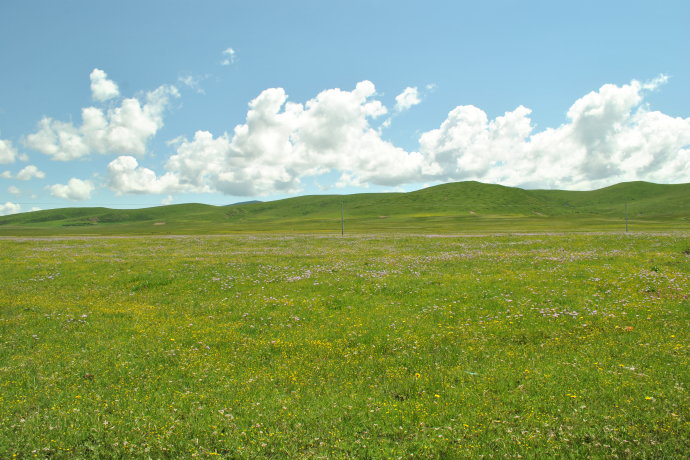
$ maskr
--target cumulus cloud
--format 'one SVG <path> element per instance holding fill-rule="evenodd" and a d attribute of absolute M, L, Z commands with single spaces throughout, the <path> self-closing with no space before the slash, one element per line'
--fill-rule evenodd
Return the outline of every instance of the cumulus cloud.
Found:
<path fill-rule="evenodd" d="M 146 144 L 163 125 L 163 114 L 173 98 L 179 97 L 179 91 L 173 86 L 165 85 L 147 93 L 142 101 L 137 98 L 125 98 L 119 106 L 104 111 L 95 107 L 82 108 L 82 124 L 76 127 L 72 122 L 63 122 L 46 117 L 39 122 L 37 131 L 27 136 L 25 140 L 26 146 L 50 156 L 55 160 L 66 161 L 77 159 L 94 153 L 128 155 L 143 155 L 146 150 Z"/>
<path fill-rule="evenodd" d="M 108 166 L 108 186 L 119 195 L 126 193 L 139 194 L 154 194 L 165 193 L 179 189 L 178 178 L 171 173 L 168 173 L 159 178 L 156 176 L 155 172 L 147 168 L 140 167 L 136 159 L 131 156 L 121 156 L 110 162 Z"/>
<path fill-rule="evenodd" d="M 645 84 L 635 81 L 625 85 L 605 85 L 575 101 L 567 112 L 567 122 L 555 128 L 536 130 L 531 120 L 531 110 L 523 105 L 491 120 L 482 109 L 470 105 L 454 107 L 438 128 L 420 134 L 418 151 L 409 152 L 384 139 L 380 131 L 372 128 L 371 121 L 387 113 L 386 107 L 375 98 L 375 86 L 369 81 L 359 82 L 353 90 L 328 89 L 303 104 L 289 101 L 283 88 L 266 89 L 250 102 L 245 122 L 218 136 L 206 131 L 197 131 L 191 139 L 180 137 L 173 142 L 175 151 L 167 161 L 162 176 L 142 166 L 131 156 L 120 156 L 108 166 L 109 186 L 118 193 L 136 193 L 219 192 L 237 197 L 298 192 L 303 178 L 335 171 L 340 173 L 338 185 L 377 185 L 396 186 L 407 183 L 472 180 L 528 187 L 553 188 L 593 188 L 627 180 L 646 180 L 660 182 L 690 182 L 690 118 L 675 118 L 649 109 L 644 102 L 646 93 L 659 87 L 667 79 L 659 78 Z"/>
<path fill-rule="evenodd" d="M 417 87 L 407 87 L 402 93 L 396 96 L 395 101 L 396 99 L 395 109 L 398 113 L 406 110 L 420 103 L 421 101 Z"/>
<path fill-rule="evenodd" d="M 4 204 L 0 204 L 0 216 L 6 215 L 13 214 L 20 212 L 21 206 L 18 204 L 13 203 L 8 201 Z"/>
<path fill-rule="evenodd" d="M 222 51 L 223 58 L 221 62 L 221 65 L 226 66 L 233 64 L 235 61 L 236 53 L 234 49 L 230 47 Z"/>
<path fill-rule="evenodd" d="M 12 178 L 12 174 L 10 171 L 6 170 L 1 173 L 0 174 L 0 178 L 10 179 Z"/>
<path fill-rule="evenodd" d="M 281 88 L 266 89 L 250 103 L 245 123 L 235 127 L 232 134 L 226 133 L 216 137 L 208 131 L 198 131 L 191 140 L 182 138 L 177 141 L 176 152 L 167 162 L 165 175 L 159 178 L 151 171 L 137 166 L 129 159 L 111 163 L 109 170 L 111 188 L 122 193 L 143 191 L 145 183 L 158 194 L 176 191 L 217 192 L 238 196 L 249 196 L 281 192 L 286 193 L 298 191 L 301 177 L 318 175 L 333 170 L 351 173 L 347 179 L 353 183 L 366 183 L 389 184 L 412 179 L 418 170 L 421 159 L 419 154 L 407 152 L 382 139 L 377 131 L 371 128 L 369 120 L 383 115 L 388 112 L 381 102 L 372 98 L 376 89 L 370 81 L 362 81 L 351 91 L 331 89 L 322 92 L 304 104 L 288 102 L 286 92 Z M 143 176 L 149 177 L 145 182 L 139 179 Z"/>
<path fill-rule="evenodd" d="M 15 195 L 19 195 L 21 192 L 18 188 L 14 186 L 11 186 L 7 189 L 9 193 Z"/>
<path fill-rule="evenodd" d="M 119 89 L 116 83 L 108 79 L 106 72 L 100 69 L 96 68 L 90 73 L 90 86 L 92 93 L 92 98 L 97 101 L 102 102 L 119 96 Z"/>
<path fill-rule="evenodd" d="M 420 139 L 420 151 L 431 166 L 433 175 L 442 180 L 456 180 L 473 179 L 502 184 L 551 188 L 593 188 L 621 181 L 644 180 L 663 182 L 686 182 L 690 180 L 690 119 L 675 118 L 656 111 L 650 111 L 643 103 L 645 91 L 656 89 L 666 78 L 659 78 L 647 83 L 633 82 L 620 86 L 607 84 L 575 101 L 567 113 L 568 122 L 558 127 L 535 132 L 530 119 L 531 110 L 521 106 L 494 120 L 489 120 L 485 112 L 473 106 L 460 106 L 452 110 L 440 128 L 424 133 Z"/>
<path fill-rule="evenodd" d="M 16 179 L 26 181 L 30 180 L 34 178 L 41 179 L 45 178 L 45 173 L 39 170 L 36 166 L 32 165 L 28 165 L 17 173 Z"/>
<path fill-rule="evenodd" d="M 92 193 L 95 188 L 92 182 L 88 180 L 82 180 L 75 178 L 71 178 L 66 185 L 62 184 L 56 184 L 49 187 L 52 195 L 59 198 L 76 201 L 81 201 L 90 199 Z"/>
<path fill-rule="evenodd" d="M 9 140 L 4 140 L 0 139 L 0 164 L 6 164 L 15 162 L 17 157 L 18 157 L 18 153 Z"/>

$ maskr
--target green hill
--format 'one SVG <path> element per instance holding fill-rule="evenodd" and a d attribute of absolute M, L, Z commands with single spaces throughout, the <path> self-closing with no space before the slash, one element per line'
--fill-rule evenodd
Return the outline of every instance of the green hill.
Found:
<path fill-rule="evenodd" d="M 243 232 L 279 231 L 340 232 L 341 206 L 345 208 L 347 231 L 469 232 L 600 230 L 620 230 L 624 228 L 626 206 L 632 230 L 690 229 L 690 184 L 665 185 L 642 182 L 627 182 L 592 191 L 530 190 L 469 181 L 439 185 L 408 193 L 381 193 L 342 195 L 312 195 L 267 202 L 253 202 L 224 206 L 186 204 L 122 210 L 103 208 L 68 208 L 38 211 L 0 217 L 0 235 L 141 234 L 209 234 Z"/>

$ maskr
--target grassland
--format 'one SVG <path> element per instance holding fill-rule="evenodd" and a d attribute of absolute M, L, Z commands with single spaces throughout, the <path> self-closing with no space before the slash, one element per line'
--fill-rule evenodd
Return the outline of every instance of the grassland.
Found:
<path fill-rule="evenodd" d="M 440 185 L 408 193 L 391 193 L 305 196 L 269 202 L 226 206 L 214 206 L 199 204 L 183 204 L 140 209 L 72 208 L 39 211 L 0 217 L 0 235 L 96 235 L 213 234 L 276 232 L 320 232 L 333 234 L 340 231 L 341 210 L 344 205 L 347 231 L 372 233 L 495 232 L 609 231 L 625 229 L 626 206 L 631 229 L 646 231 L 673 230 L 690 230 L 690 184 L 661 185 L 644 182 L 630 182 L 592 191 L 529 190 L 475 182 L 461 182 Z"/>
<path fill-rule="evenodd" d="M 690 233 L 558 234 L 428 237 L 400 234 L 347 236 L 301 235 L 24 239 L 0 239 L 0 458 L 562 458 L 684 458 L 690 450 Z"/>

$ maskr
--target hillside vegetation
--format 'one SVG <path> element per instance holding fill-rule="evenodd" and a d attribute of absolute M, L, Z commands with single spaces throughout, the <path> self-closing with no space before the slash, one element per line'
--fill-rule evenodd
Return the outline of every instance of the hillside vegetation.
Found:
<path fill-rule="evenodd" d="M 624 230 L 626 205 L 632 230 L 690 229 L 690 184 L 663 185 L 644 182 L 627 182 L 592 191 L 530 190 L 469 181 L 439 185 L 408 193 L 381 193 L 342 195 L 312 195 L 273 201 L 224 206 L 197 204 L 180 204 L 140 209 L 68 208 L 38 211 L 0 217 L 0 235 L 105 234 L 169 234 L 280 231 L 339 232 L 340 228 L 341 207 L 344 206 L 347 232 L 390 231 L 421 232 L 526 231 L 601 230 Z"/>

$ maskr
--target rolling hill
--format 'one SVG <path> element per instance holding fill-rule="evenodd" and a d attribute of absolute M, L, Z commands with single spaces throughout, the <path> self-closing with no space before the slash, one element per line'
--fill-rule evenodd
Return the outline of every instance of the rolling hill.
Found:
<path fill-rule="evenodd" d="M 252 202 L 223 206 L 196 204 L 180 204 L 139 209 L 67 208 L 37 211 L 0 217 L 0 235 L 51 235 L 184 234 L 209 234 L 274 231 L 340 232 L 341 205 L 345 208 L 346 230 L 361 232 L 397 231 L 412 232 L 463 232 L 624 230 L 626 205 L 632 230 L 690 230 L 690 184 L 663 185 L 644 182 L 629 182 L 591 191 L 529 190 L 470 181 L 443 184 L 407 193 L 379 193 L 344 195 L 312 195 L 267 202 Z"/>

